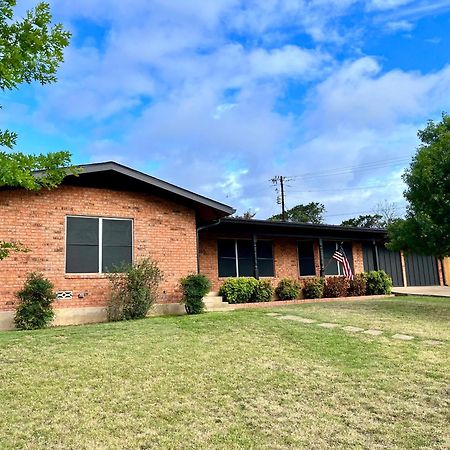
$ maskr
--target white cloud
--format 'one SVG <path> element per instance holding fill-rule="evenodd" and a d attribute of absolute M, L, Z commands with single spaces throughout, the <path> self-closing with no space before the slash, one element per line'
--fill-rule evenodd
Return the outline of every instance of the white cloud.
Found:
<path fill-rule="evenodd" d="M 414 24 L 405 20 L 400 20 L 398 21 L 391 21 L 386 23 L 386 29 L 390 32 L 394 33 L 399 31 L 402 32 L 408 32 L 413 30 L 414 28 Z"/>

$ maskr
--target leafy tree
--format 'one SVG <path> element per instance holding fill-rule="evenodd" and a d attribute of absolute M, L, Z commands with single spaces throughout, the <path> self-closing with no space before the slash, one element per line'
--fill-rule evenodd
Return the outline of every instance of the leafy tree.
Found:
<path fill-rule="evenodd" d="M 361 215 L 355 218 L 345 220 L 340 224 L 343 226 L 361 227 L 370 228 L 383 228 L 387 225 L 383 218 L 380 214 L 376 214 L 368 215 Z"/>
<path fill-rule="evenodd" d="M 421 142 L 409 167 L 403 175 L 403 179 L 407 185 L 404 195 L 408 203 L 406 218 L 392 223 L 388 229 L 390 241 L 389 248 L 396 250 L 403 250 L 441 257 L 450 256 L 450 116 L 444 113 L 440 122 L 429 121 L 426 129 L 418 131 L 418 136 Z"/>
<path fill-rule="evenodd" d="M 64 30 L 61 24 L 51 25 L 52 19 L 49 5 L 45 3 L 40 3 L 34 8 L 27 12 L 24 18 L 18 20 L 14 19 L 14 8 L 17 0 L 0 0 L 0 91 L 16 89 L 20 84 L 38 82 L 42 85 L 55 82 L 57 68 L 63 60 L 63 50 L 69 43 L 70 33 Z M 9 130 L 0 130 L 0 186 L 20 187 L 31 190 L 56 187 L 68 173 L 77 173 L 74 168 L 70 166 L 70 152 L 64 151 L 35 155 L 28 155 L 18 152 L 11 152 L 17 142 L 17 134 Z M 0 260 L 8 256 L 10 252 L 24 250 L 20 244 L 0 241 Z M 42 171 L 36 175 L 35 171 Z"/>
<path fill-rule="evenodd" d="M 233 215 L 232 217 L 238 219 L 244 219 L 248 220 L 253 219 L 256 214 L 256 212 L 254 212 L 250 209 L 249 209 L 240 215 L 238 214 Z"/>
<path fill-rule="evenodd" d="M 311 202 L 308 204 L 301 204 L 297 205 L 290 209 L 286 210 L 286 217 L 287 221 L 291 222 L 308 223 L 318 224 L 323 223 L 323 216 L 325 212 L 325 207 L 323 204 L 316 202 Z M 269 218 L 268 220 L 277 221 L 283 220 L 282 214 L 278 214 Z"/>

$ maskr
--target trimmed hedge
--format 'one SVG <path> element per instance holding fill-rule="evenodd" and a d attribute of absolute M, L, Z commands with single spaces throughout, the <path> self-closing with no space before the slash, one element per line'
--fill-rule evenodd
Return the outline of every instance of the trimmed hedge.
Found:
<path fill-rule="evenodd" d="M 305 279 L 303 289 L 303 295 L 305 299 L 309 299 L 322 298 L 324 289 L 324 282 L 325 282 L 324 278 L 318 277 L 310 277 L 312 278 Z"/>
<path fill-rule="evenodd" d="M 355 278 L 349 282 L 348 296 L 361 296 L 366 295 L 367 286 L 366 275 L 364 274 L 357 274 L 353 277 Z"/>
<path fill-rule="evenodd" d="M 275 291 L 277 296 L 281 300 L 292 300 L 300 298 L 301 288 L 300 284 L 295 280 L 285 278 L 280 281 Z"/>
<path fill-rule="evenodd" d="M 324 298 L 332 298 L 345 297 L 348 295 L 349 285 L 349 280 L 342 276 L 335 276 L 327 278 L 324 286 L 323 295 Z"/>
<path fill-rule="evenodd" d="M 385 273 L 382 269 L 378 271 L 371 271 L 365 274 L 366 282 L 367 283 L 366 292 L 367 295 L 387 295 L 391 293 L 392 285 L 392 280 L 390 276 Z"/>
<path fill-rule="evenodd" d="M 224 282 L 219 291 L 219 294 L 229 303 L 239 303 L 262 302 L 266 302 L 271 300 L 273 295 L 273 288 L 268 280 L 258 280 L 254 278 L 246 278 L 242 277 L 240 278 L 229 278 Z"/>
<path fill-rule="evenodd" d="M 255 288 L 254 297 L 254 301 L 257 302 L 267 302 L 271 301 L 274 293 L 274 290 L 272 286 L 268 280 L 257 280 L 258 282 Z"/>
<path fill-rule="evenodd" d="M 181 287 L 183 292 L 183 296 L 182 303 L 184 303 L 187 314 L 199 314 L 203 312 L 205 307 L 203 297 L 211 290 L 211 282 L 205 275 L 199 274 L 192 274 L 180 280 Z"/>

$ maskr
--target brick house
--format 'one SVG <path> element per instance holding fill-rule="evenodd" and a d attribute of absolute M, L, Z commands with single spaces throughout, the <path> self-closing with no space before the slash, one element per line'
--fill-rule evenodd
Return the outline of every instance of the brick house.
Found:
<path fill-rule="evenodd" d="M 341 227 L 326 225 L 297 224 L 228 218 L 235 210 L 231 207 L 113 162 L 83 165 L 79 176 L 68 176 L 57 189 L 34 192 L 4 187 L 0 191 L 0 236 L 2 240 L 20 242 L 29 249 L 30 253 L 14 253 L 0 263 L 0 329 L 11 328 L 16 303 L 15 294 L 22 286 L 28 272 L 41 272 L 54 283 L 59 299 L 55 302 L 56 324 L 84 323 L 104 320 L 109 283 L 107 276 L 108 268 L 121 263 L 128 263 L 143 257 L 149 257 L 157 261 L 164 275 L 155 312 L 162 313 L 178 312 L 181 295 L 178 284 L 180 277 L 199 271 L 211 279 L 215 290 L 225 278 L 232 276 L 247 276 L 266 277 L 276 283 L 283 277 L 298 278 L 314 275 L 339 275 L 341 269 L 330 257 L 341 241 L 356 273 L 381 267 L 391 274 L 396 284 L 442 284 L 441 263 L 434 258 L 402 255 L 387 251 L 383 244 L 386 238 L 385 230 Z"/>

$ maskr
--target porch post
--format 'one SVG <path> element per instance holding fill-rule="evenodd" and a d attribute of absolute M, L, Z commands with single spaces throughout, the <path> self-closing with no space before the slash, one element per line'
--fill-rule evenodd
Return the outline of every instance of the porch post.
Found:
<path fill-rule="evenodd" d="M 440 262 L 440 266 L 442 277 L 442 281 L 444 286 L 448 286 L 448 283 L 446 277 L 445 265 L 444 258 L 442 257 L 439 258 Z"/>
<path fill-rule="evenodd" d="M 323 241 L 321 237 L 319 240 L 319 253 L 320 271 L 320 276 L 323 277 L 324 277 L 324 262 L 323 245 Z"/>
<path fill-rule="evenodd" d="M 379 257 L 378 248 L 377 244 L 375 240 L 373 240 L 373 244 L 374 260 L 374 267 L 377 272 L 379 269 Z"/>
<path fill-rule="evenodd" d="M 254 267 L 254 277 L 257 279 L 259 279 L 258 257 L 257 254 L 257 239 L 256 234 L 252 234 L 253 247 Z"/>

